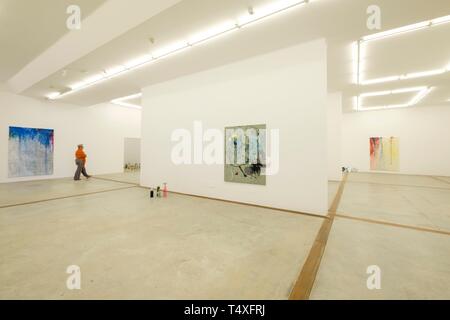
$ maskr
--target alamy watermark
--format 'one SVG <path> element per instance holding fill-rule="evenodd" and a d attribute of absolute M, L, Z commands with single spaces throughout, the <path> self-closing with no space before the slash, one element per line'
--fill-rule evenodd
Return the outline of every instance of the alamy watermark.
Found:
<path fill-rule="evenodd" d="M 377 5 L 371 5 L 367 8 L 366 12 L 369 16 L 367 20 L 367 28 L 370 30 L 380 30 L 381 28 L 381 8 Z"/>
<path fill-rule="evenodd" d="M 174 144 L 171 151 L 171 159 L 174 164 L 179 165 L 191 165 L 204 164 L 208 165 L 221 164 L 241 165 L 248 164 L 262 164 L 265 168 L 265 175 L 274 175 L 278 173 L 279 169 L 280 137 L 279 129 L 258 129 L 250 128 L 246 129 L 238 128 L 227 128 L 224 130 L 213 128 L 204 129 L 202 121 L 193 121 L 193 131 L 184 128 L 174 129 L 171 135 L 171 140 Z"/>
<path fill-rule="evenodd" d="M 80 30 L 81 28 L 81 8 L 77 5 L 71 5 L 67 7 L 66 12 L 69 16 L 66 21 L 66 25 L 69 30 Z"/>
<path fill-rule="evenodd" d="M 377 289 L 377 290 L 381 289 L 381 270 L 379 266 L 375 265 L 370 265 L 369 267 L 368 265 L 366 272 L 369 276 L 366 281 L 366 285 L 369 290 L 373 290 Z"/>
<path fill-rule="evenodd" d="M 66 285 L 67 289 L 72 290 L 80 290 L 81 288 L 81 270 L 79 266 L 75 265 L 71 265 L 67 267 L 66 272 L 66 273 L 71 275 L 66 279 Z"/>

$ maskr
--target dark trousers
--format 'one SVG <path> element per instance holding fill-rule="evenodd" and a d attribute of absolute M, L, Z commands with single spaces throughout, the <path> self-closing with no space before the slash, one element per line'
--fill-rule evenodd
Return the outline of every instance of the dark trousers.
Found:
<path fill-rule="evenodd" d="M 74 180 L 80 180 L 80 174 L 83 174 L 87 179 L 89 176 L 86 171 L 85 166 L 85 165 L 84 161 L 80 160 L 81 159 L 77 159 L 76 158 L 75 163 L 77 166 L 77 168 L 74 176 Z"/>

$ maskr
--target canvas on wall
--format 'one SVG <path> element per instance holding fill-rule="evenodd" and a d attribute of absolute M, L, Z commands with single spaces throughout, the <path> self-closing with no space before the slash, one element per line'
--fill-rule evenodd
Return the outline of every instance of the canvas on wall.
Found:
<path fill-rule="evenodd" d="M 8 178 L 18 177 L 35 176 L 49 175 L 53 174 L 54 133 L 54 129 L 24 128 L 26 127 L 9 127 L 9 137 L 8 170 Z"/>
<path fill-rule="evenodd" d="M 265 185 L 266 183 L 265 169 L 266 165 L 266 124 L 259 125 L 249 125 L 229 127 L 225 127 L 225 151 L 224 178 L 226 182 L 246 183 L 250 184 Z"/>
<path fill-rule="evenodd" d="M 370 169 L 377 171 L 399 171 L 399 139 L 395 137 L 370 137 Z"/>

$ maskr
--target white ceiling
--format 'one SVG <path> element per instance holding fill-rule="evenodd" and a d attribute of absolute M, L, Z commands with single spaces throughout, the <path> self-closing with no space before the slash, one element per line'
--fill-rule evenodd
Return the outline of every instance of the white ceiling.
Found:
<path fill-rule="evenodd" d="M 82 9 L 82 19 L 86 18 L 106 0 L 14 0 L 0 0 L 0 42 L 1 46 L 0 55 L 0 83 L 7 80 L 22 69 L 27 64 L 43 52 L 61 37 L 68 32 L 66 25 L 66 20 L 68 16 L 65 11 L 69 5 L 79 5 Z"/>
<path fill-rule="evenodd" d="M 373 4 L 373 0 L 315 0 L 307 5 L 296 8 L 256 24 L 170 57 L 81 91 L 62 98 L 62 101 L 82 105 L 90 105 L 139 92 L 142 87 L 188 74 L 229 63 L 290 45 L 323 37 L 328 40 L 328 80 L 329 92 L 342 91 L 344 95 L 344 109 L 349 112 L 352 108 L 352 97 L 363 92 L 379 91 L 418 86 L 432 86 L 436 88 L 423 100 L 422 105 L 449 104 L 450 92 L 450 73 L 431 77 L 365 86 L 352 85 L 353 72 L 352 43 L 364 36 L 376 32 L 366 29 L 367 6 Z M 274 0 L 182 0 L 166 6 L 143 22 L 61 68 L 56 72 L 50 69 L 47 75 L 21 93 L 29 96 L 42 98 L 52 91 L 64 90 L 69 85 L 157 49 L 221 22 L 239 17 L 252 5 L 255 9 Z M 369 43 L 364 58 L 363 74 L 366 79 L 439 68 L 450 64 L 450 24 Z M 438 17 L 450 15 L 450 0 L 378 0 L 382 15 L 382 29 L 387 30 Z M 411 93 L 366 99 L 372 106 L 377 103 L 396 104 L 411 98 Z M 13 56 L 21 47 L 7 47 L 8 54 L 1 61 Z M 154 38 L 153 45 L 148 38 Z"/>

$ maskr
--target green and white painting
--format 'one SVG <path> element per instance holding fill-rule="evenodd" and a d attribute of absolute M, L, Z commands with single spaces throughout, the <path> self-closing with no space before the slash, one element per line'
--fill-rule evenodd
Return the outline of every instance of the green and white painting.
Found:
<path fill-rule="evenodd" d="M 266 168 L 266 124 L 260 124 L 258 125 L 249 125 L 229 127 L 225 128 L 225 152 L 224 181 L 229 182 L 242 183 L 262 185 L 266 184 L 265 168 Z"/>

